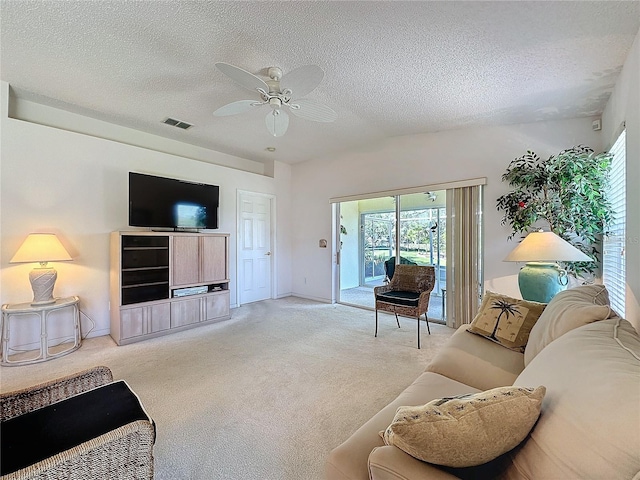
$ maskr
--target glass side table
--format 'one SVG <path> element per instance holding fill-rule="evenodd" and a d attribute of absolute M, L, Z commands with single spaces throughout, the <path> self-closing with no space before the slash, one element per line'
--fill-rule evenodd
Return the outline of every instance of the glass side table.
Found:
<path fill-rule="evenodd" d="M 79 306 L 79 297 L 74 296 L 63 298 L 58 298 L 52 304 L 33 306 L 29 303 L 13 304 L 2 304 L 2 320 L 1 335 L 2 355 L 0 363 L 5 366 L 23 365 L 42 362 L 65 355 L 80 348 L 82 339 L 81 335 Z M 40 353 L 36 358 L 9 360 L 9 344 L 11 332 L 11 326 L 20 317 L 35 316 L 40 318 Z M 63 309 L 68 310 L 68 315 L 73 327 L 73 344 L 68 348 L 58 351 L 52 352 L 48 344 L 48 336 L 47 319 L 51 313 Z"/>

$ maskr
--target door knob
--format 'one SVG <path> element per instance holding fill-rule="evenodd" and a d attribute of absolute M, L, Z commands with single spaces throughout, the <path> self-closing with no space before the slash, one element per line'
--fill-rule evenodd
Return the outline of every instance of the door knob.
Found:
<path fill-rule="evenodd" d="M 271 252 L 266 252 L 265 255 L 270 256 L 271 254 Z"/>

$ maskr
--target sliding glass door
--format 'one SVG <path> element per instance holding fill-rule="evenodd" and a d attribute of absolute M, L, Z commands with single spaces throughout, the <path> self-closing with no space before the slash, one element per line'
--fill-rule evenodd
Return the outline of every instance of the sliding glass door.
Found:
<path fill-rule="evenodd" d="M 429 317 L 438 321 L 444 321 L 443 298 L 446 274 L 446 191 L 440 191 L 374 198 L 339 203 L 340 225 L 339 302 L 367 308 L 374 308 L 373 288 L 387 281 L 385 262 L 397 262 L 424 265 L 433 265 L 436 269 L 436 285 L 433 291 L 429 309 Z M 400 259 L 395 259 L 399 253 Z"/>
<path fill-rule="evenodd" d="M 439 195 L 435 192 L 427 192 L 400 196 L 399 229 L 401 263 L 407 260 L 420 265 L 434 265 L 436 272 L 436 284 L 434 289 L 436 293 L 445 288 L 446 270 L 446 207 L 434 205 Z M 445 192 L 441 191 L 440 196 L 444 202 Z"/>
<path fill-rule="evenodd" d="M 455 328 L 472 320 L 478 308 L 483 289 L 483 237 L 482 233 L 483 201 L 483 188 L 487 178 L 477 178 L 424 187 L 419 187 L 381 193 L 376 197 L 367 194 L 331 199 L 336 215 L 336 250 L 334 294 L 338 302 L 374 310 L 373 288 L 388 281 L 384 264 L 412 263 L 419 265 L 433 265 L 436 271 L 436 284 L 431 294 L 428 312 L 429 321 L 439 321 Z"/>
<path fill-rule="evenodd" d="M 394 255 L 395 249 L 395 213 L 385 212 L 383 213 L 361 213 L 361 222 L 363 235 L 361 237 L 364 266 L 363 274 L 364 272 L 363 285 L 376 285 L 381 284 L 385 277 L 384 262 L 389 258 Z"/>

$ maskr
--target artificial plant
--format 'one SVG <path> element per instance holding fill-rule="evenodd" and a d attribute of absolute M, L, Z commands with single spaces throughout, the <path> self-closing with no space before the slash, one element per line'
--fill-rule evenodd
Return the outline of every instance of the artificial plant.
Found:
<path fill-rule="evenodd" d="M 592 148 L 580 145 L 565 150 L 544 160 L 531 151 L 511 162 L 502 178 L 513 190 L 497 199 L 497 209 L 505 212 L 501 222 L 512 229 L 509 239 L 520 233 L 528 233 L 539 220 L 547 221 L 551 230 L 591 257 L 596 262 L 573 262 L 565 265 L 567 271 L 575 276 L 593 275 L 600 260 L 600 253 L 597 247 L 600 240 L 612 218 L 611 204 L 606 196 L 612 155 L 608 153 L 595 154 Z"/>

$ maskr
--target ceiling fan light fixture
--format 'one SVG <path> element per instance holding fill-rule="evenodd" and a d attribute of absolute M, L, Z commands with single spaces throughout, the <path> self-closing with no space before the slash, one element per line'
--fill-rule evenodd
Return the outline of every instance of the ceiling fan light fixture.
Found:
<path fill-rule="evenodd" d="M 302 98 L 315 89 L 322 80 L 324 73 L 320 67 L 315 65 L 308 65 L 299 67 L 283 76 L 281 68 L 271 66 L 268 70 L 269 79 L 265 82 L 250 72 L 226 63 L 217 62 L 216 67 L 235 82 L 259 95 L 261 100 L 243 100 L 230 103 L 219 108 L 214 112 L 214 116 L 225 116 L 244 112 L 268 104 L 271 108 L 265 119 L 266 126 L 271 135 L 278 137 L 283 135 L 287 130 L 290 118 L 283 107 L 289 107 L 292 113 L 301 118 L 318 122 L 334 122 L 338 115 L 328 105 L 312 100 Z"/>
<path fill-rule="evenodd" d="M 269 132 L 272 136 L 277 137 L 283 136 L 286 132 L 288 128 L 289 121 L 289 117 L 285 111 L 279 110 L 274 110 L 266 114 L 265 120 L 266 126 Z"/>
<path fill-rule="evenodd" d="M 278 110 L 282 105 L 282 101 L 279 98 L 273 97 L 269 100 L 270 107 L 271 106 L 274 110 Z"/>

